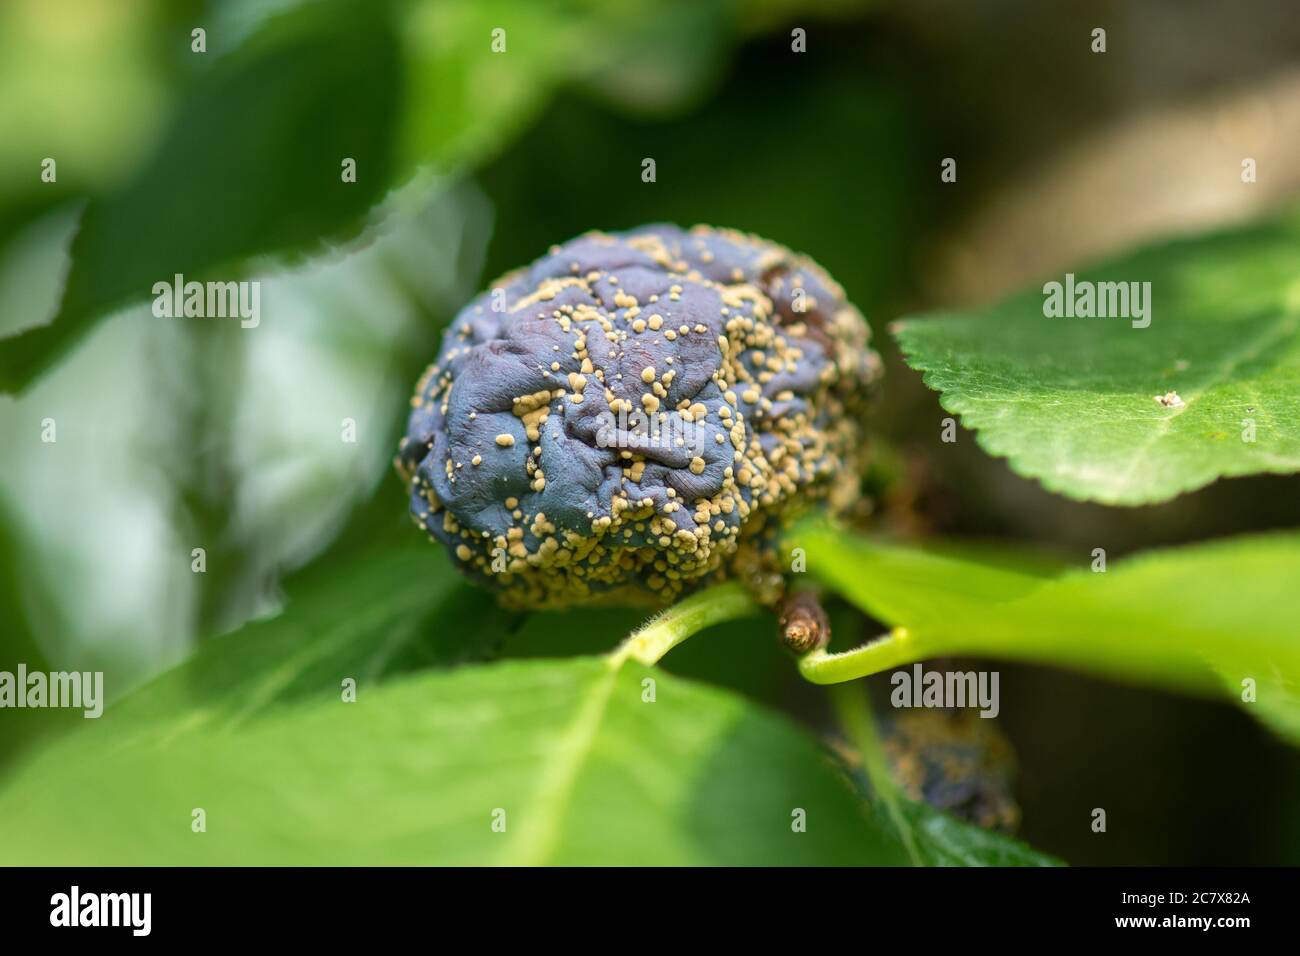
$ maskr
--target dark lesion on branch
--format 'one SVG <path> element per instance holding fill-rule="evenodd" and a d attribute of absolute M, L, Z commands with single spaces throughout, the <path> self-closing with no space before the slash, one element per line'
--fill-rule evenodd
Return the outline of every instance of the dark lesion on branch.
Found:
<path fill-rule="evenodd" d="M 782 642 L 788 649 L 797 654 L 804 654 L 827 646 L 830 639 L 830 626 L 828 617 L 821 603 L 817 592 L 813 590 L 802 590 L 788 593 L 777 605 L 779 634 Z"/>

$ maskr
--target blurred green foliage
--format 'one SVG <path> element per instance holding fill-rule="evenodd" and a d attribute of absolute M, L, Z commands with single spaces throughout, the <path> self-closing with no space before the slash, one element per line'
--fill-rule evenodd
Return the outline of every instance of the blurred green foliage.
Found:
<path fill-rule="evenodd" d="M 14 0 L 0 6 L 0 332 L 0 412 L 0 494 L 0 666 L 105 667 L 115 704 L 101 729 L 53 710 L 0 716 L 6 826 L 22 829 L 41 786 L 55 793 L 42 819 L 54 826 L 77 785 L 96 786 L 91 763 L 60 778 L 57 763 L 111 735 L 131 751 L 104 788 L 104 842 L 65 852 L 120 863 L 128 834 L 111 829 L 119 811 L 154 835 L 151 860 L 174 850 L 159 793 L 143 801 L 131 774 L 176 771 L 170 796 L 211 779 L 209 758 L 231 772 L 226 808 L 250 822 L 229 846 L 234 859 L 337 859 L 356 849 L 321 842 L 321 828 L 355 816 L 354 804 L 304 796 L 340 767 L 336 737 L 403 798 L 383 845 L 401 857 L 429 787 L 480 759 L 465 739 L 445 767 L 420 764 L 437 750 L 419 716 L 470 735 L 479 719 L 505 749 L 518 743 L 508 697 L 529 676 L 553 718 L 530 739 L 544 749 L 570 714 L 555 701 L 591 678 L 584 656 L 603 652 L 640 617 L 621 610 L 516 617 L 451 579 L 443 562 L 409 532 L 389 462 L 411 383 L 436 350 L 442 323 L 492 277 L 587 229 L 702 222 L 751 230 L 814 256 L 866 312 L 891 369 L 874 409 L 876 518 L 905 532 L 934 529 L 1047 542 L 1077 565 L 1095 541 L 1121 552 L 1300 522 L 1295 480 L 1225 483 L 1162 507 L 1115 513 L 1051 497 L 973 447 L 935 441 L 942 408 L 903 366 L 884 332 L 887 318 L 922 305 L 937 262 L 927 254 L 1004 169 L 1034 168 L 1052 141 L 1081 131 L 1058 105 L 1088 103 L 1088 123 L 1106 116 L 1076 78 L 1110 76 L 1073 45 L 1076 10 L 786 0 L 383 0 L 168 1 Z M 1004 719 L 1021 754 L 1025 836 L 1071 862 L 1284 862 L 1299 854 L 1300 761 L 1230 708 L 1114 686 L 1046 668 L 1006 666 Z M 755 815 L 805 774 L 836 816 L 826 860 L 852 848 L 890 860 L 899 850 L 881 819 L 862 818 L 805 730 L 767 712 L 774 708 L 821 732 L 832 724 L 824 693 L 801 680 L 763 621 L 718 626 L 665 659 L 672 736 L 646 745 L 646 761 L 694 767 L 697 791 L 665 772 L 653 775 L 664 860 L 753 862 L 785 849 L 778 838 L 720 848 L 687 819 L 739 800 Z M 267 313 L 260 329 L 155 319 L 141 303 L 177 270 L 192 278 L 259 278 Z M 938 862 L 1014 860 L 1022 850 L 913 807 Z M 624 713 L 600 742 L 603 766 L 577 786 L 577 810 L 610 813 L 608 793 L 622 792 L 617 746 L 635 734 Z M 343 670 L 393 714 L 358 728 L 332 710 Z M 1085 794 L 1129 822 L 1105 845 L 1086 830 Z M 288 749 L 299 756 L 267 817 L 252 807 Z M 1256 642 L 1277 637 L 1278 595 L 1244 588 L 1258 600 Z M 938 186 L 937 158 L 961 154 L 961 190 Z M 384 790 L 347 793 L 383 824 Z M 984 551 L 958 561 L 973 581 L 999 561 Z M 186 663 L 132 696 L 129 685 L 194 651 Z M 836 636 L 847 648 L 879 626 L 844 607 L 859 629 Z M 883 618 L 882 591 L 863 596 L 845 581 L 846 593 Z M 1037 44 L 1027 60 L 1004 46 L 1010 31 Z M 466 666 L 499 657 L 522 658 L 515 672 Z M 1213 760 L 1260 786 L 1205 776 Z M 791 27 L 808 30 L 809 54 L 791 54 Z M 191 547 L 207 548 L 208 572 L 190 573 Z M 45 417 L 59 421 L 58 445 L 38 441 Z M 340 444 L 343 417 L 359 423 L 358 445 Z M 58 182 L 40 182 L 43 158 L 58 158 Z M 190 52 L 194 26 L 206 27 L 208 53 Z M 342 158 L 357 158 L 357 183 L 341 182 Z M 1288 552 L 1259 571 L 1271 588 Z M 656 159 L 657 182 L 641 182 L 642 158 Z M 1237 822 L 1202 833 L 1207 813 Z M 274 845 L 288 818 L 293 846 Z"/>

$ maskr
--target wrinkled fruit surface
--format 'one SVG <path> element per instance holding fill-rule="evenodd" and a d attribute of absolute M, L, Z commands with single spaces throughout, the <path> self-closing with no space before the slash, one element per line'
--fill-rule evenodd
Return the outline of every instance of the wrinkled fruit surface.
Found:
<path fill-rule="evenodd" d="M 446 546 L 463 571 L 498 588 L 506 603 L 530 608 L 597 602 L 663 604 L 706 581 L 739 576 L 765 601 L 776 597 L 781 562 L 773 547 L 782 522 L 819 500 L 840 508 L 856 494 L 859 403 L 880 362 L 868 346 L 868 327 L 837 284 L 814 263 L 778 245 L 729 230 L 649 226 L 618 234 L 589 233 L 556 248 L 527 268 L 506 275 L 461 311 L 446 333 L 438 358 L 417 383 L 408 427 L 397 457 L 416 524 Z"/>

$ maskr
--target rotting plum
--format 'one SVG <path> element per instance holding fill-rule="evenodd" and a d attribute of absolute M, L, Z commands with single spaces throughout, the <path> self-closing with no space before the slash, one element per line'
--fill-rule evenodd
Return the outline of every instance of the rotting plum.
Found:
<path fill-rule="evenodd" d="M 460 311 L 445 334 L 440 354 L 419 380 L 395 464 L 408 487 L 413 520 L 447 548 L 463 571 L 498 588 L 504 603 L 529 609 L 591 603 L 665 604 L 698 585 L 737 576 L 765 603 L 780 597 L 782 564 L 774 544 L 784 523 L 816 502 L 840 509 L 857 496 L 857 460 L 863 440 L 859 414 L 867 387 L 880 370 L 863 317 L 821 267 L 779 245 L 731 230 L 652 225 L 617 234 L 591 232 L 557 247 L 526 268 L 509 273 Z"/>

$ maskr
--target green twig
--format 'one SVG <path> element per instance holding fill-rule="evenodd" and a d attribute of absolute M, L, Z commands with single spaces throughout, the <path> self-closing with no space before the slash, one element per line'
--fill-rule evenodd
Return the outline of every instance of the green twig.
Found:
<path fill-rule="evenodd" d="M 841 725 L 851 742 L 858 749 L 874 795 L 878 797 L 895 827 L 913 865 L 920 867 L 922 863 L 914 842 L 911 829 L 903 814 L 899 800 L 897 786 L 889 770 L 887 759 L 880 744 L 873 716 L 866 703 L 864 688 L 841 685 L 831 688 L 831 700 Z"/>
<path fill-rule="evenodd" d="M 757 613 L 759 608 L 744 588 L 737 582 L 727 582 L 709 588 L 691 596 L 667 609 L 629 636 L 607 659 L 613 667 L 621 666 L 629 657 L 645 665 L 654 665 L 669 651 L 697 632 L 713 624 L 744 617 Z"/>

